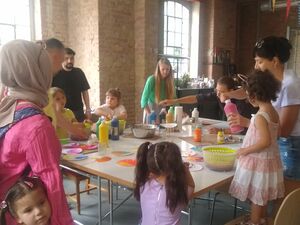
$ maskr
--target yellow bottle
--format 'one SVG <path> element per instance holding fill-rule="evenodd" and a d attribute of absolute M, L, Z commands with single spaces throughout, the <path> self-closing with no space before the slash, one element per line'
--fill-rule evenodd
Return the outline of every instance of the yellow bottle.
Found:
<path fill-rule="evenodd" d="M 106 121 L 102 121 L 102 122 L 99 127 L 99 138 L 98 136 L 100 146 L 104 147 L 108 147 L 109 133 L 109 129 L 108 125 L 104 122 Z"/>
<path fill-rule="evenodd" d="M 172 109 L 169 109 L 167 114 L 166 117 L 166 123 L 173 123 L 174 121 L 174 115 L 172 111 L 170 110 Z"/>
<path fill-rule="evenodd" d="M 220 144 L 224 144 L 225 142 L 224 132 L 222 131 L 218 131 L 217 136 L 217 143 Z"/>

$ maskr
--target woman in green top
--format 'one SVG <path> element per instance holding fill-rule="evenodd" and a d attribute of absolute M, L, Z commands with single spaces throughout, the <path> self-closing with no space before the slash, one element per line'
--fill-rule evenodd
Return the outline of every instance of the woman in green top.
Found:
<path fill-rule="evenodd" d="M 155 71 L 154 75 L 149 76 L 144 87 L 141 99 L 141 106 L 144 110 L 144 122 L 147 117 L 151 112 L 151 110 L 154 110 L 158 116 L 161 109 L 158 103 L 162 100 L 171 98 L 172 99 L 176 97 L 174 83 L 172 68 L 170 61 L 166 58 L 161 58 L 158 62 Z"/>

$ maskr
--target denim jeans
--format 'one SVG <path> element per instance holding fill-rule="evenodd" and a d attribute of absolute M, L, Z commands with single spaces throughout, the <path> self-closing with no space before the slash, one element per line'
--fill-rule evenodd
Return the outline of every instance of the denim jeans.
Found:
<path fill-rule="evenodd" d="M 291 136 L 287 138 L 279 137 L 278 142 L 280 150 L 281 159 L 283 163 L 284 172 L 284 176 L 291 179 L 300 180 L 300 137 L 296 136 Z"/>

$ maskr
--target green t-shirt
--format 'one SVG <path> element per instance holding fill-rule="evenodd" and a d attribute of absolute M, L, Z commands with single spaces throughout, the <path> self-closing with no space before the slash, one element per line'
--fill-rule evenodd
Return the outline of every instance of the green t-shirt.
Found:
<path fill-rule="evenodd" d="M 152 76 L 149 76 L 144 87 L 144 88 L 141 99 L 141 108 L 145 108 L 148 104 L 154 104 L 155 102 L 155 79 L 154 75 L 150 75 Z M 162 100 L 166 99 L 166 93 L 165 80 L 161 80 L 160 87 L 160 100 Z M 174 97 L 175 99 L 176 95 L 174 92 Z"/>

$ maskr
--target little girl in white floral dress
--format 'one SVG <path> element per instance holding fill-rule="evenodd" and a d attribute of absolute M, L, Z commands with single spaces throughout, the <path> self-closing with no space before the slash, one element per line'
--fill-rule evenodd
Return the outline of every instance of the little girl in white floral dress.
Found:
<path fill-rule="evenodd" d="M 230 187 L 229 193 L 243 202 L 248 198 L 251 202 L 251 209 L 250 218 L 246 219 L 239 224 L 244 225 L 257 225 L 266 224 L 266 212 L 268 201 L 284 197 L 283 170 L 277 143 L 277 139 L 279 127 L 279 117 L 276 111 L 270 102 L 276 100 L 278 92 L 280 88 L 280 84 L 271 73 L 267 72 L 255 71 L 248 79 L 243 86 L 248 95 L 249 102 L 255 107 L 259 107 L 259 110 L 252 118 L 242 146 L 237 152 L 238 162 L 236 171 Z"/>

